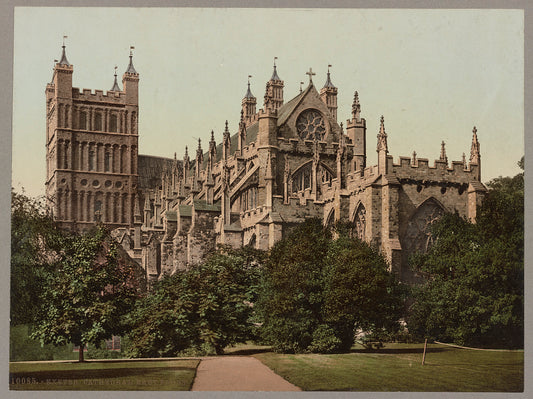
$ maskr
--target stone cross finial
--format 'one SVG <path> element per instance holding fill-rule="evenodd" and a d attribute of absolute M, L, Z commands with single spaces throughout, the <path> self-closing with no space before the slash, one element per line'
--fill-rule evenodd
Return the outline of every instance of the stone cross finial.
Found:
<path fill-rule="evenodd" d="M 316 75 L 317 74 L 313 72 L 311 67 L 308 72 L 305 73 L 309 76 L 309 81 L 311 85 L 312 82 L 312 76 Z"/>

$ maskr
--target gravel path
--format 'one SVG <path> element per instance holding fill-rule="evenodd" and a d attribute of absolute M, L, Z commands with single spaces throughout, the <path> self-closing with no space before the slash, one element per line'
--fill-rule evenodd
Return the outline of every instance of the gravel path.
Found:
<path fill-rule="evenodd" d="M 301 391 L 301 389 L 290 383 L 275 373 L 257 359 L 249 356 L 225 356 L 221 357 L 202 359 L 197 369 L 197 373 L 192 387 L 192 391 Z"/>

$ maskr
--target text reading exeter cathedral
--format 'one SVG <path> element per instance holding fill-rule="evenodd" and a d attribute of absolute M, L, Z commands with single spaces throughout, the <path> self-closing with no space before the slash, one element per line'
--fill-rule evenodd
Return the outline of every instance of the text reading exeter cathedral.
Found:
<path fill-rule="evenodd" d="M 389 153 L 383 116 L 377 136 L 378 165 L 367 165 L 367 134 L 357 91 L 354 96 L 351 115 L 345 126 L 337 121 L 337 91 L 328 72 L 324 86 L 318 91 L 312 80 L 313 72 L 309 71 L 309 85 L 289 101 L 284 100 L 284 83 L 274 66 L 272 77 L 266 84 L 263 107 L 257 111 L 257 101 L 249 87 L 242 101 L 238 127 L 231 132 L 227 123 L 219 140 L 212 131 L 206 146 L 199 141 L 192 160 L 186 148 L 182 160 L 140 155 L 138 149 L 138 130 L 138 95 L 139 75 L 133 66 L 132 55 L 120 86 L 116 79 L 110 91 L 80 89 L 72 87 L 73 66 L 68 62 L 63 45 L 62 59 L 55 65 L 53 79 L 46 87 L 46 128 L 47 166 L 46 193 L 54 217 L 63 227 L 82 231 L 99 221 L 113 229 L 113 234 L 132 257 L 142 265 L 150 281 L 198 263 L 219 244 L 228 244 L 235 247 L 248 245 L 267 250 L 294 226 L 307 218 L 318 217 L 326 226 L 340 220 L 351 222 L 354 235 L 379 247 L 402 280 L 411 281 L 414 277 L 407 267 L 408 255 L 426 248 L 430 240 L 428 225 L 444 212 L 455 212 L 472 219 L 486 189 L 480 181 L 480 147 L 474 127 L 469 161 L 448 161 L 442 142 L 440 158 L 431 163 L 413 153 L 412 157 L 400 157 L 397 164 Z"/>

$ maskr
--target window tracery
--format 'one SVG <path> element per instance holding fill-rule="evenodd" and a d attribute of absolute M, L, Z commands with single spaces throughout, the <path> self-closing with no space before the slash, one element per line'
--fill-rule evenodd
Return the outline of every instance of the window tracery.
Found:
<path fill-rule="evenodd" d="M 309 109 L 302 112 L 298 117 L 296 123 L 296 128 L 299 135 L 302 139 L 307 140 L 323 140 L 326 132 L 326 128 L 324 119 L 321 113 L 317 110 Z"/>
<path fill-rule="evenodd" d="M 432 244 L 434 239 L 430 232 L 431 225 L 443 215 L 444 211 L 442 207 L 434 200 L 430 199 L 420 205 L 408 223 L 403 242 L 403 246 L 408 256 L 417 252 L 426 252 Z"/>

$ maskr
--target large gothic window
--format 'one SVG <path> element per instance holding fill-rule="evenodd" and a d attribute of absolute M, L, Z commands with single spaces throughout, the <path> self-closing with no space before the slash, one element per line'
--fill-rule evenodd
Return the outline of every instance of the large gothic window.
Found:
<path fill-rule="evenodd" d="M 435 221 L 441 217 L 444 211 L 440 204 L 434 199 L 430 198 L 420 205 L 408 223 L 403 242 L 403 248 L 408 256 L 417 252 L 426 252 L 433 242 L 433 238 L 430 231 L 430 227 Z"/>
<path fill-rule="evenodd" d="M 296 171 L 292 178 L 292 192 L 294 193 L 306 190 L 307 189 L 311 189 L 312 185 L 312 176 L 313 168 L 312 163 L 308 163 Z M 325 167 L 320 163 L 318 164 L 317 177 L 318 189 L 320 189 L 320 185 L 323 183 L 331 184 L 333 177 L 332 173 Z"/>
<path fill-rule="evenodd" d="M 312 176 L 312 167 L 311 162 L 298 170 L 293 177 L 292 192 L 297 192 L 302 191 L 306 189 L 311 188 Z"/>
<path fill-rule="evenodd" d="M 365 240 L 366 226 L 366 210 L 364 206 L 360 204 L 357 209 L 354 219 L 353 224 L 353 235 L 361 240 Z"/>
<path fill-rule="evenodd" d="M 299 115 L 297 119 L 296 124 L 297 131 L 300 137 L 305 140 L 321 140 L 324 138 L 326 131 L 325 123 L 324 119 L 322 115 L 318 110 L 309 109 L 304 111 Z"/>

